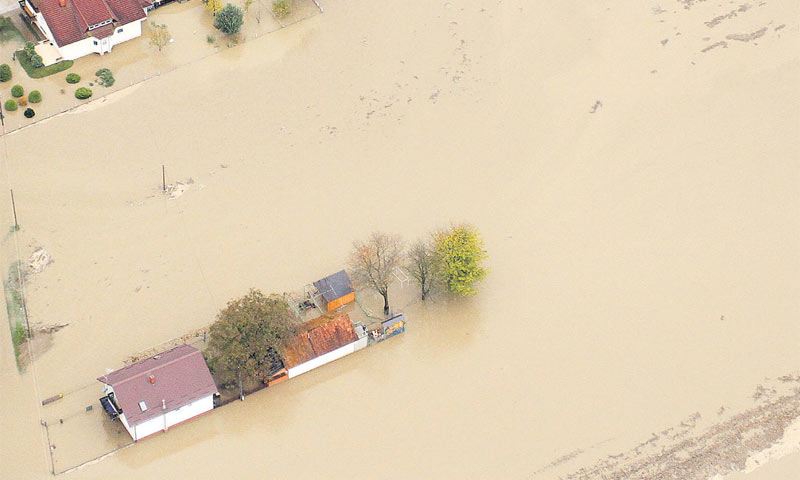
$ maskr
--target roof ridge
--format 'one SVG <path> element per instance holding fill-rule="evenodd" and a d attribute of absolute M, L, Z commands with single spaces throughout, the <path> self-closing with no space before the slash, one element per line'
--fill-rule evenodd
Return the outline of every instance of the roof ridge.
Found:
<path fill-rule="evenodd" d="M 189 351 L 175 358 L 150 369 L 144 371 L 133 375 L 115 383 L 118 385 L 125 383 L 132 379 L 137 378 L 141 376 L 172 364 L 180 360 L 182 360 L 195 354 L 201 354 L 200 350 L 194 349 L 193 351 Z M 119 372 L 132 367 L 140 363 L 153 359 L 157 356 L 159 356 L 181 347 L 182 345 L 174 348 L 147 358 L 147 359 L 141 361 L 127 366 L 115 372 Z M 105 374 L 102 378 L 105 378 L 107 384 L 109 374 Z"/>

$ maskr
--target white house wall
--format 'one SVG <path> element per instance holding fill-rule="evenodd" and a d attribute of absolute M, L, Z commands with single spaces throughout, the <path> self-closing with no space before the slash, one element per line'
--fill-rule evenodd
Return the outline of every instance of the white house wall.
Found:
<path fill-rule="evenodd" d="M 89 37 L 61 47 L 57 47 L 61 55 L 64 60 L 74 60 L 92 53 L 101 54 L 102 40 L 94 37 Z M 109 38 L 109 53 L 114 46 L 142 35 L 142 19 L 116 28 L 113 34 Z M 47 37 L 55 44 L 54 38 L 41 13 L 37 13 L 36 16 L 38 23 L 42 28 Z"/>
<path fill-rule="evenodd" d="M 365 347 L 367 343 L 367 336 L 349 344 L 327 353 L 301 364 L 291 368 L 288 371 L 288 377 L 293 378 L 301 374 L 340 358 Z"/>
<path fill-rule="evenodd" d="M 202 414 L 213 409 L 213 396 L 209 395 L 188 405 L 182 407 L 176 410 L 171 411 L 166 414 L 166 424 L 168 428 L 191 418 Z"/>
<path fill-rule="evenodd" d="M 176 410 L 170 411 L 164 415 L 160 415 L 130 428 L 124 413 L 118 417 L 135 442 L 155 433 L 166 430 L 171 427 L 194 417 L 200 415 L 213 409 L 213 394 L 203 398 L 182 407 Z"/>

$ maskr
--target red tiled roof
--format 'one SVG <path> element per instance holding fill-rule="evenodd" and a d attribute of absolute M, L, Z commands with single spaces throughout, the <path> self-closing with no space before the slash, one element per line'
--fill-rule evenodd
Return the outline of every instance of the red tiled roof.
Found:
<path fill-rule="evenodd" d="M 98 380 L 111 386 L 115 393 L 117 401 L 129 425 L 133 426 L 176 409 L 217 392 L 217 388 L 212 378 L 201 352 L 195 348 L 187 345 L 181 345 L 160 354 L 99 377 Z M 147 410 L 143 411 L 138 404 L 144 400 Z M 154 376 L 154 383 L 150 382 L 150 376 Z"/>
<path fill-rule="evenodd" d="M 103 38 L 110 35 L 116 27 L 146 18 L 142 4 L 142 0 L 66 0 L 66 6 L 61 7 L 58 0 L 36 0 L 35 5 L 42 14 L 52 34 L 57 45 L 61 47 L 90 37 Z M 89 27 L 108 20 L 112 20 L 111 26 L 105 26 L 89 31 Z"/>
<path fill-rule="evenodd" d="M 287 342 L 285 346 L 285 362 L 288 369 L 358 340 L 358 336 L 348 315 L 342 315 L 320 324 L 320 318 L 312 320 L 301 326 L 298 334 Z"/>

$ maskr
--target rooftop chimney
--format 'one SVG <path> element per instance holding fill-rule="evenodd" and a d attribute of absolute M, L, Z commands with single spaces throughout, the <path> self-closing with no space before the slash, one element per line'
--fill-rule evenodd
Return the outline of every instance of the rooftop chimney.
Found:
<path fill-rule="evenodd" d="M 165 399 L 162 399 L 162 409 L 165 410 L 166 408 L 166 406 Z"/>
<path fill-rule="evenodd" d="M 150 374 L 149 379 L 150 384 L 155 384 L 155 376 Z"/>

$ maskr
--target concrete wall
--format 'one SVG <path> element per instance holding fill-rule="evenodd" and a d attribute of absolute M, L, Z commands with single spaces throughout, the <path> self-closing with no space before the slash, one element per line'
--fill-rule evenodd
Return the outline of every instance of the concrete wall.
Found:
<path fill-rule="evenodd" d="M 293 378 L 301 374 L 340 358 L 363 348 L 367 345 L 367 337 L 365 336 L 358 340 L 349 344 L 327 353 L 302 364 L 296 366 L 288 370 L 288 377 Z"/>

